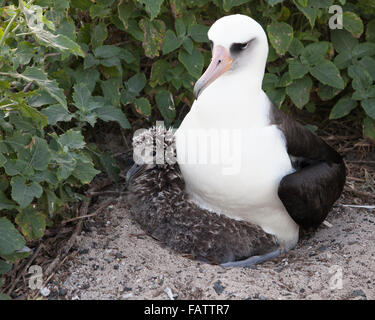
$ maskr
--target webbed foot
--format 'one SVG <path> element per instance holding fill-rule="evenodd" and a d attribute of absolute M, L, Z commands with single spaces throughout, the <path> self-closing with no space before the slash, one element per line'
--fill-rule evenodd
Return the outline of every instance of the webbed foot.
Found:
<path fill-rule="evenodd" d="M 271 252 L 264 255 L 259 256 L 255 256 L 249 257 L 250 258 L 244 260 L 238 261 L 229 262 L 221 264 L 221 266 L 226 268 L 229 267 L 249 267 L 278 257 L 284 253 L 286 252 L 286 250 L 282 248 L 278 248 L 277 250 Z"/>

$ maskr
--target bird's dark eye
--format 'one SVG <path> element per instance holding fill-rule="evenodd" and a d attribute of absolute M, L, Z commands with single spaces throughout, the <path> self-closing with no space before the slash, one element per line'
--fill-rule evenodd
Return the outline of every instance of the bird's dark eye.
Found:
<path fill-rule="evenodd" d="M 231 45 L 230 49 L 231 53 L 238 53 L 246 49 L 249 45 L 252 40 L 249 41 L 244 43 L 235 43 Z"/>
<path fill-rule="evenodd" d="M 213 41 L 211 39 L 210 42 L 211 50 L 213 50 Z"/>

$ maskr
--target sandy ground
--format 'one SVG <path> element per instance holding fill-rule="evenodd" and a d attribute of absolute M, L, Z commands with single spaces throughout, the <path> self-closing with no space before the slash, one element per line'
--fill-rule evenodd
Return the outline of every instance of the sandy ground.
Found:
<path fill-rule="evenodd" d="M 375 211 L 371 210 L 344 208 L 339 202 L 327 219 L 333 227 L 323 226 L 313 233 L 304 236 L 296 248 L 280 258 L 252 268 L 225 269 L 191 260 L 161 247 L 159 242 L 146 235 L 132 219 L 125 203 L 120 200 L 117 205 L 109 206 L 101 216 L 89 222 L 88 231 L 84 232 L 78 237 L 76 258 L 56 273 L 60 287 L 60 297 L 66 299 L 246 299 L 375 299 Z"/>

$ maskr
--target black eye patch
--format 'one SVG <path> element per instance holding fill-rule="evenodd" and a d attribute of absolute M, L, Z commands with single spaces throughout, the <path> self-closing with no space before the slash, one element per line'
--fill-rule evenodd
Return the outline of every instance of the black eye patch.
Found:
<path fill-rule="evenodd" d="M 249 41 L 244 43 L 235 43 L 231 45 L 230 49 L 231 53 L 236 54 L 237 54 L 246 49 L 254 39 L 253 39 Z"/>

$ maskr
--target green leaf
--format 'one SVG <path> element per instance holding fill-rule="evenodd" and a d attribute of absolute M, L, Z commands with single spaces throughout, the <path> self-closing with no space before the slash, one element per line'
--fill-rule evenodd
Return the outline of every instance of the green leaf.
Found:
<path fill-rule="evenodd" d="M 285 72 L 281 77 L 278 82 L 277 87 L 286 87 L 293 83 L 293 80 L 292 80 L 290 75 L 289 72 Z"/>
<path fill-rule="evenodd" d="M 34 198 L 40 198 L 43 192 L 42 187 L 38 183 L 34 182 L 27 184 L 25 178 L 20 176 L 16 176 L 11 179 L 12 193 L 11 191 L 12 199 L 14 200 L 19 204 L 21 208 L 25 208 L 30 205 Z"/>
<path fill-rule="evenodd" d="M 21 41 L 23 42 L 18 42 L 17 47 L 15 59 L 16 57 L 18 64 L 22 65 L 26 65 L 30 62 L 36 51 L 36 49 L 33 45 L 26 41 Z"/>
<path fill-rule="evenodd" d="M 31 33 L 41 42 L 46 45 L 54 48 L 60 51 L 67 51 L 76 55 L 84 57 L 84 54 L 80 46 L 75 42 L 66 36 L 62 34 L 58 34 L 56 35 L 46 30 L 45 25 L 54 28 L 54 25 L 49 21 L 42 14 L 42 8 L 38 6 L 29 7 L 27 9 L 23 6 L 22 8 L 26 21 L 28 27 Z"/>
<path fill-rule="evenodd" d="M 16 207 L 16 203 L 9 199 L 7 197 L 2 190 L 1 192 L 0 190 L 0 210 L 9 209 L 15 209 Z"/>
<path fill-rule="evenodd" d="M 49 125 L 55 125 L 58 121 L 69 122 L 73 117 L 73 115 L 69 113 L 67 109 L 66 109 L 60 104 L 54 104 L 42 110 L 41 109 L 41 113 L 45 115 L 47 119 Z"/>
<path fill-rule="evenodd" d="M 358 61 L 358 64 L 366 70 L 370 75 L 375 82 L 375 59 L 367 56 L 362 59 Z"/>
<path fill-rule="evenodd" d="M 100 119 L 104 121 L 114 121 L 118 123 L 124 129 L 128 129 L 132 128 L 128 120 L 122 110 L 119 108 L 114 107 L 110 105 L 106 105 L 103 107 L 99 108 L 95 110 L 95 112 Z"/>
<path fill-rule="evenodd" d="M 33 176 L 32 180 L 39 183 L 43 182 L 47 182 L 51 184 L 56 187 L 57 187 L 58 183 L 57 177 L 56 177 L 55 173 L 50 171 L 51 170 L 45 170 L 43 171 L 36 171 L 34 176 Z"/>
<path fill-rule="evenodd" d="M 21 74 L 11 74 L 14 76 L 30 82 L 34 82 L 41 88 L 47 92 L 61 104 L 62 106 L 67 107 L 66 97 L 62 89 L 58 87 L 56 80 L 49 80 L 46 75 L 42 70 L 35 67 L 27 67 L 25 71 Z"/>
<path fill-rule="evenodd" d="M 292 83 L 291 85 L 286 88 L 286 92 L 291 99 L 298 108 L 301 109 L 309 102 L 310 96 L 310 92 L 312 88 L 312 82 L 311 77 L 307 76 L 302 79 L 297 80 Z"/>
<path fill-rule="evenodd" d="M 322 83 L 338 89 L 344 89 L 345 85 L 344 81 L 342 78 L 338 69 L 331 61 L 325 60 L 310 70 L 311 75 L 312 75 L 318 80 Z"/>
<path fill-rule="evenodd" d="M 33 167 L 36 171 L 37 170 L 43 171 L 47 169 L 51 156 L 47 141 L 38 137 L 33 137 L 32 143 L 31 146 L 31 159 L 29 163 L 29 165 Z"/>
<path fill-rule="evenodd" d="M 274 74 L 269 73 L 265 74 L 262 85 L 264 91 L 265 90 L 274 89 L 278 83 L 279 79 L 278 78 L 275 74 Z"/>
<path fill-rule="evenodd" d="M 54 153 L 53 156 L 54 161 L 58 164 L 58 168 L 56 172 L 56 175 L 59 181 L 63 181 L 67 179 L 70 176 L 76 165 L 76 160 L 73 159 L 72 155 L 70 155 L 67 150 L 65 153 Z"/>
<path fill-rule="evenodd" d="M 343 15 L 343 25 L 345 29 L 351 33 L 354 37 L 359 38 L 361 38 L 360 37 L 364 31 L 364 26 L 362 21 L 360 17 L 356 14 L 352 12 L 345 12 Z"/>
<path fill-rule="evenodd" d="M 292 80 L 303 78 L 309 71 L 309 65 L 308 65 L 301 63 L 299 59 L 295 59 L 289 62 L 289 73 Z"/>
<path fill-rule="evenodd" d="M 136 96 L 138 96 L 145 86 L 147 82 L 145 75 L 142 73 L 137 73 L 137 74 L 133 76 L 127 81 L 125 85 L 127 90 L 126 91 L 125 97 L 123 103 L 126 104 L 132 102 Z"/>
<path fill-rule="evenodd" d="M 177 36 L 180 38 L 184 37 L 186 34 L 186 28 L 185 24 L 182 19 L 176 19 L 175 22 L 175 28 Z"/>
<path fill-rule="evenodd" d="M 135 39 L 139 41 L 143 41 L 144 39 L 144 35 L 139 25 L 135 19 L 130 19 L 128 22 L 128 27 L 127 25 L 126 31 Z"/>
<path fill-rule="evenodd" d="M 135 12 L 136 12 L 136 7 L 134 2 L 132 1 L 129 2 L 125 0 L 120 0 L 118 4 L 118 16 L 121 22 L 122 22 L 125 29 L 126 30 L 127 30 L 129 26 L 129 22 L 132 17 L 133 17 Z"/>
<path fill-rule="evenodd" d="M 67 151 L 71 149 L 82 149 L 85 145 L 84 138 L 80 131 L 76 131 L 72 129 L 70 129 L 65 133 L 59 136 L 58 139 L 59 144 L 61 145 L 63 149 Z"/>
<path fill-rule="evenodd" d="M 199 42 L 200 43 L 209 41 L 207 34 L 209 29 L 207 26 L 198 24 L 194 24 L 189 26 L 188 33 L 195 42 Z"/>
<path fill-rule="evenodd" d="M 112 45 L 103 45 L 94 49 L 93 53 L 96 58 L 107 59 L 113 57 L 119 56 L 121 53 L 122 49 L 116 46 Z"/>
<path fill-rule="evenodd" d="M 224 11 L 229 12 L 233 7 L 241 5 L 250 1 L 251 0 L 223 0 L 223 7 Z"/>
<path fill-rule="evenodd" d="M 79 160 L 78 159 L 76 167 L 72 173 L 73 176 L 80 180 L 83 184 L 87 184 L 91 182 L 94 177 L 100 172 L 93 167 L 92 163 L 87 163 L 83 162 Z"/>
<path fill-rule="evenodd" d="M 269 89 L 271 90 L 267 90 L 267 94 L 272 103 L 279 109 L 281 108 L 282 104 L 284 101 L 286 96 L 285 91 L 285 89 Z"/>
<path fill-rule="evenodd" d="M 337 55 L 334 60 L 334 64 L 341 70 L 348 68 L 352 63 L 353 56 L 352 55 L 350 51 L 344 51 Z"/>
<path fill-rule="evenodd" d="M 165 77 L 167 72 L 170 68 L 170 67 L 169 63 L 165 60 L 157 60 L 152 66 L 151 72 L 150 85 L 150 86 L 154 88 L 158 85 L 162 85 L 166 83 L 166 79 Z"/>
<path fill-rule="evenodd" d="M 198 79 L 201 75 L 203 68 L 204 64 L 204 60 L 203 56 L 201 52 L 194 48 L 192 54 L 190 54 L 183 50 L 180 50 L 178 57 L 179 61 L 181 62 L 189 73 L 191 75 L 196 79 Z"/>
<path fill-rule="evenodd" d="M 314 43 L 307 45 L 302 52 L 302 56 L 308 61 L 310 65 L 315 65 L 322 61 L 323 60 L 328 51 L 329 47 L 329 43 L 327 42 L 321 41 L 323 42 Z"/>
<path fill-rule="evenodd" d="M 26 246 L 24 246 L 24 247 L 10 254 L 6 255 L 2 255 L 2 258 L 12 263 L 16 263 L 21 259 L 27 258 L 29 255 L 30 257 L 31 249 Z"/>
<path fill-rule="evenodd" d="M 274 22 L 267 26 L 267 30 L 271 44 L 279 55 L 283 55 L 288 51 L 289 47 L 291 44 L 294 36 L 293 35 L 293 28 L 288 24 L 284 22 Z"/>
<path fill-rule="evenodd" d="M 375 98 L 370 98 L 372 99 L 367 99 L 362 101 L 361 104 L 366 113 L 370 118 L 375 119 Z"/>
<path fill-rule="evenodd" d="M 143 41 L 142 45 L 144 49 L 146 57 L 153 58 L 159 56 L 159 51 L 162 45 L 166 27 L 164 22 L 160 20 L 156 20 L 150 21 L 147 19 L 140 19 L 139 26 L 143 32 L 144 38 L 143 36 Z"/>
<path fill-rule="evenodd" d="M 172 52 L 180 47 L 183 41 L 182 40 L 182 39 L 176 37 L 175 33 L 171 30 L 167 30 L 166 34 L 165 35 L 162 47 L 162 51 L 164 55 L 169 53 Z"/>
<path fill-rule="evenodd" d="M 355 90 L 362 90 L 366 89 L 370 87 L 373 81 L 372 78 L 365 68 L 359 65 L 353 65 L 348 68 L 348 74 L 353 80 L 352 85 Z"/>
<path fill-rule="evenodd" d="M 312 6 L 314 0 L 302 0 L 304 1 L 302 5 L 301 2 L 303 1 L 299 0 L 294 0 L 294 2 L 297 8 L 305 15 L 309 22 L 311 27 L 313 28 L 315 24 L 316 19 L 319 14 L 319 8 Z"/>
<path fill-rule="evenodd" d="M 281 3 L 285 0 L 266 0 L 266 1 L 269 5 L 273 6 L 277 4 Z"/>
<path fill-rule="evenodd" d="M 296 57 L 302 54 L 304 47 L 302 43 L 299 39 L 295 38 L 293 38 L 293 39 L 290 46 L 288 50 L 290 54 Z"/>
<path fill-rule="evenodd" d="M 357 58 L 361 58 L 367 56 L 371 56 L 375 55 L 375 43 L 371 43 L 367 42 L 369 43 L 361 43 L 354 47 L 353 51 L 352 52 L 353 57 Z"/>
<path fill-rule="evenodd" d="M 97 5 L 91 5 L 90 8 L 90 15 L 92 19 L 99 18 L 103 18 L 107 17 L 111 15 L 111 8 L 107 8 L 104 6 L 100 4 L 95 4 Z"/>
<path fill-rule="evenodd" d="M 186 51 L 190 54 L 192 54 L 194 49 L 194 46 L 193 41 L 189 38 L 185 38 L 183 42 L 183 46 Z"/>
<path fill-rule="evenodd" d="M 343 98 L 338 101 L 331 111 L 329 118 L 329 119 L 333 120 L 334 119 L 338 119 L 342 118 L 346 116 L 353 110 L 357 107 L 358 103 L 350 98 L 346 97 L 348 98 Z"/>
<path fill-rule="evenodd" d="M 29 164 L 25 161 L 20 159 L 8 159 L 8 161 L 4 164 L 4 168 L 7 175 L 12 176 L 18 175 L 19 174 L 27 176 L 32 176 L 34 173 L 32 169 Z"/>
<path fill-rule="evenodd" d="M 91 93 L 87 86 L 83 83 L 79 83 L 74 85 L 73 102 L 74 100 L 75 105 L 79 110 L 84 111 L 88 110 L 89 108 L 89 102 L 91 97 Z"/>
<path fill-rule="evenodd" d="M 137 112 L 142 115 L 146 117 L 150 116 L 151 114 L 151 110 L 152 108 L 150 103 L 148 99 L 143 97 L 142 97 L 135 100 L 135 107 Z"/>
<path fill-rule="evenodd" d="M 336 51 L 340 53 L 344 52 L 351 53 L 354 47 L 358 44 L 358 40 L 351 35 L 348 31 L 344 30 L 333 30 L 335 31 L 331 31 L 331 40 L 334 47 Z"/>
<path fill-rule="evenodd" d="M 319 97 L 324 101 L 327 101 L 332 99 L 339 94 L 342 90 L 325 85 L 321 83 L 319 83 L 318 92 Z"/>
<path fill-rule="evenodd" d="M 157 17 L 160 12 L 161 8 L 161 6 L 164 0 L 136 0 L 139 2 L 144 5 L 147 12 L 150 15 L 151 19 L 152 20 Z"/>
<path fill-rule="evenodd" d="M 31 240 L 35 240 L 43 237 L 46 226 L 46 217 L 42 214 L 33 208 L 27 208 L 22 210 L 15 218 L 16 223 L 20 226 L 23 234 L 27 239 Z"/>
<path fill-rule="evenodd" d="M 12 264 L 8 263 L 1 259 L 0 260 L 0 276 L 7 273 L 8 272 L 12 269 Z M 1 281 L 0 283 L 0 289 L 1 287 Z M 1 296 L 0 299 L 1 301 Z"/>
<path fill-rule="evenodd" d="M 163 117 L 165 119 L 169 121 L 173 121 L 176 115 L 176 113 L 172 94 L 169 91 L 163 90 L 156 94 L 155 98 L 157 106 Z"/>
<path fill-rule="evenodd" d="M 93 29 L 91 35 L 91 42 L 93 47 L 96 48 L 102 45 L 105 39 L 107 39 L 108 35 L 107 27 L 105 23 L 101 22 L 100 21 Z"/>
<path fill-rule="evenodd" d="M 0 255 L 2 256 L 11 254 L 18 250 L 22 249 L 26 244 L 25 240 L 22 236 L 8 219 L 3 216 L 0 220 Z"/>
<path fill-rule="evenodd" d="M 93 91 L 96 85 L 100 78 L 100 74 L 97 69 L 85 70 L 83 68 L 79 68 L 74 72 L 73 76 L 75 81 L 73 82 L 77 83 L 81 83 L 85 84 L 90 91 L 91 92 Z"/>
<path fill-rule="evenodd" d="M 122 86 L 121 79 L 119 78 L 111 78 L 105 81 L 101 81 L 101 87 L 105 100 L 106 101 L 110 104 L 114 106 L 120 106 L 120 97 L 121 99 L 120 93 L 120 89 Z"/>

